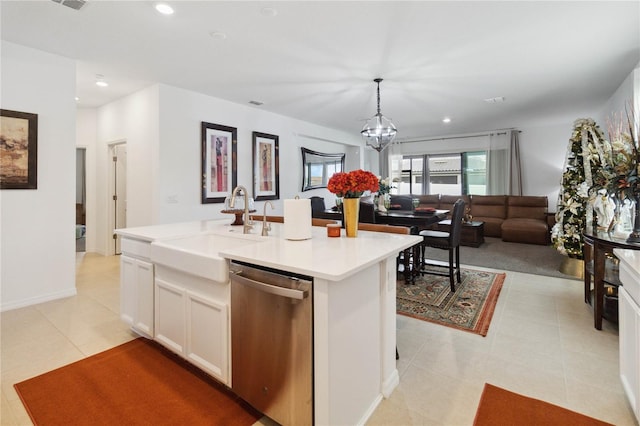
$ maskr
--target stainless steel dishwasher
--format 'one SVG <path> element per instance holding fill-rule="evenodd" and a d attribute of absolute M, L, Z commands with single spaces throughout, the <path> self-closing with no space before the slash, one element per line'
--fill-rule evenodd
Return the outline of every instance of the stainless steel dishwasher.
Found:
<path fill-rule="evenodd" d="M 282 425 L 313 425 L 313 355 L 312 278 L 232 261 L 230 269 L 231 293 L 232 379 L 232 388 L 235 393 L 261 412 Z"/>

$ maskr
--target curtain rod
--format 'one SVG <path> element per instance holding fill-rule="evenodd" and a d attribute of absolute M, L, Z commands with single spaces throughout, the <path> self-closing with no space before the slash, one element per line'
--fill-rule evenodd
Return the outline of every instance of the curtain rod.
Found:
<path fill-rule="evenodd" d="M 474 138 L 477 137 L 497 135 L 506 135 L 508 132 L 491 132 L 489 133 L 477 134 L 471 135 L 457 136 L 441 137 L 426 139 L 411 139 L 407 140 L 397 141 L 399 143 L 428 142 L 429 141 L 440 141 L 454 139 Z M 517 130 L 518 133 L 522 133 L 523 131 Z M 506 129 L 509 130 L 516 130 L 514 129 Z"/>

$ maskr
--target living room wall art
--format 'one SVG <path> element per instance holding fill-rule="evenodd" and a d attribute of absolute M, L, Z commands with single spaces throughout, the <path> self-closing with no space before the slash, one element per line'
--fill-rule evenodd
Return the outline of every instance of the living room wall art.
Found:
<path fill-rule="evenodd" d="M 274 200 L 279 199 L 279 136 L 257 132 L 253 132 L 252 136 L 253 144 L 253 196 L 256 201 L 267 200 Z"/>
<path fill-rule="evenodd" d="M 0 109 L 0 189 L 37 189 L 37 141 L 38 119 L 37 114 Z"/>
<path fill-rule="evenodd" d="M 201 122 L 202 179 L 201 186 L 202 194 L 202 203 L 222 203 L 237 184 L 237 128 L 211 123 Z"/>

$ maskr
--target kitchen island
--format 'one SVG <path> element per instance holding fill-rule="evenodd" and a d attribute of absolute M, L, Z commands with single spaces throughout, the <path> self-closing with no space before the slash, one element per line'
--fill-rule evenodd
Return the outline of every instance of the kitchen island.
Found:
<path fill-rule="evenodd" d="M 261 237 L 258 222 L 250 234 L 243 234 L 241 226 L 230 226 L 228 219 L 125 229 L 116 231 L 123 237 L 122 317 L 136 331 L 159 342 L 211 374 L 223 383 L 233 388 L 230 337 L 232 304 L 228 274 L 230 260 L 313 278 L 313 421 L 317 425 L 364 424 L 384 396 L 389 396 L 399 382 L 395 361 L 396 337 L 396 257 L 399 252 L 421 241 L 421 237 L 360 231 L 357 238 L 328 238 L 325 227 L 313 227 L 311 240 L 290 241 L 283 238 L 283 224 L 272 223 L 270 236 Z M 148 273 L 134 274 L 136 261 L 151 265 L 152 284 Z"/>

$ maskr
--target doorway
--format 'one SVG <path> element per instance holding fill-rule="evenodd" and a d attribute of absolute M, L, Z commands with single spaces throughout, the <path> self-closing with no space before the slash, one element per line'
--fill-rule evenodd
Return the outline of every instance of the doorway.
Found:
<path fill-rule="evenodd" d="M 110 182 L 111 194 L 111 208 L 110 208 L 112 219 L 110 222 L 111 236 L 113 240 L 113 253 L 117 255 L 121 254 L 121 250 L 120 245 L 121 241 L 119 236 L 113 230 L 126 227 L 127 201 L 127 175 L 126 171 L 127 155 L 127 150 L 126 143 L 122 142 L 110 146 L 112 165 L 110 169 L 112 170 Z"/>
<path fill-rule="evenodd" d="M 86 148 L 76 148 L 76 200 L 75 204 L 76 210 L 76 229 L 75 233 L 76 243 L 76 252 L 86 252 Z"/>

